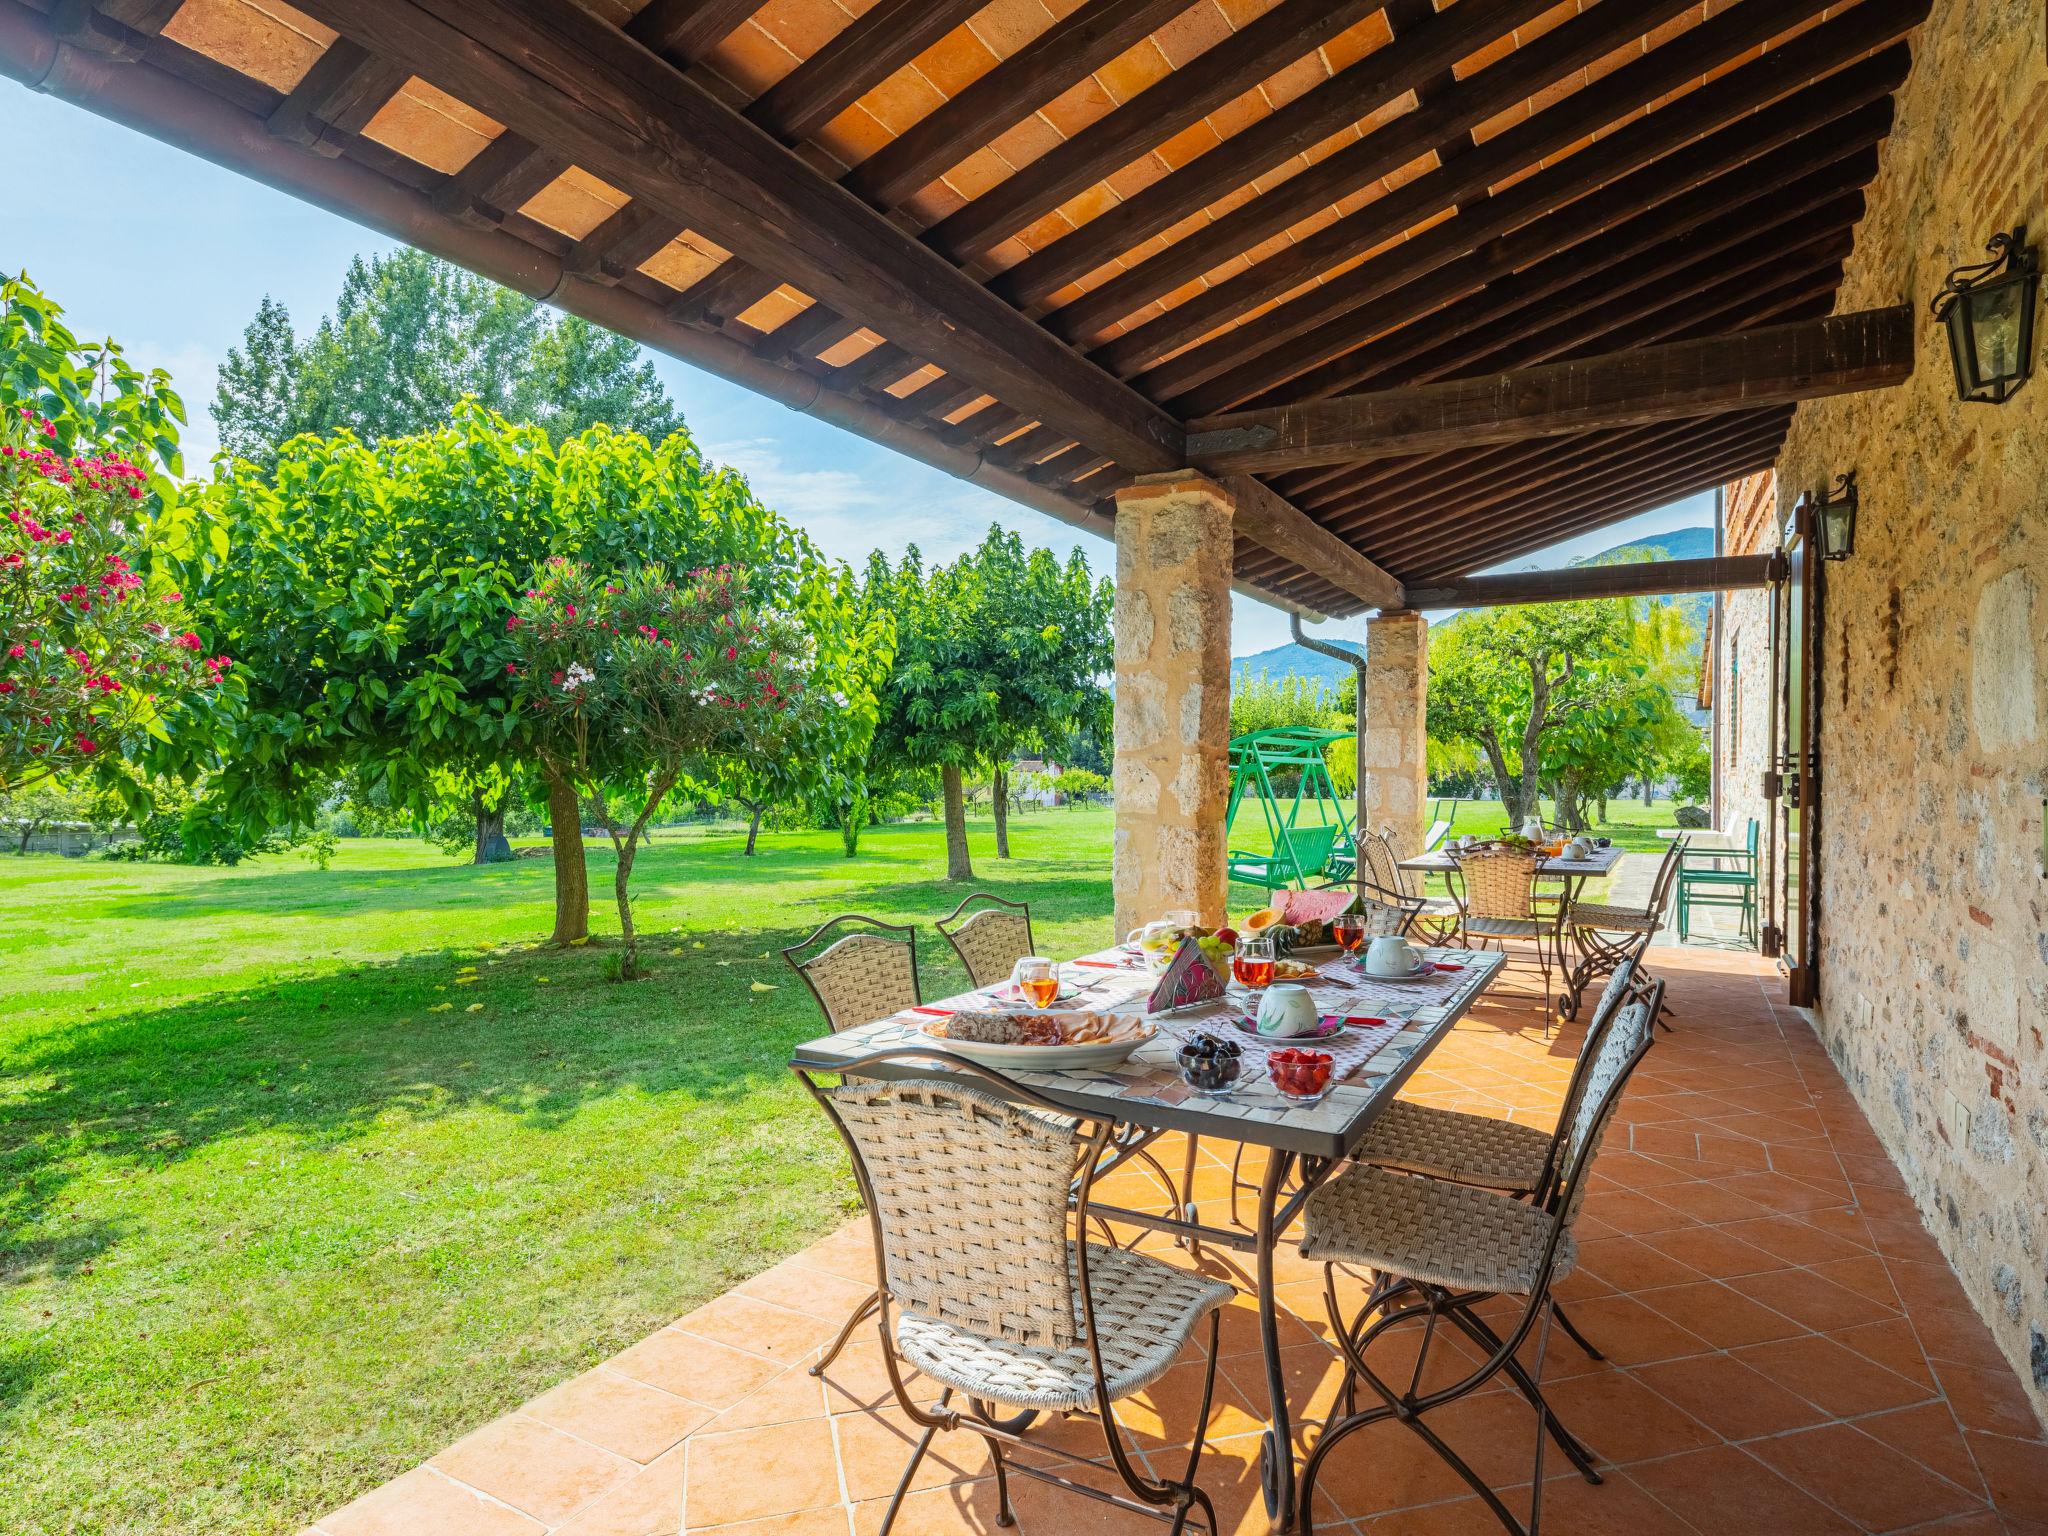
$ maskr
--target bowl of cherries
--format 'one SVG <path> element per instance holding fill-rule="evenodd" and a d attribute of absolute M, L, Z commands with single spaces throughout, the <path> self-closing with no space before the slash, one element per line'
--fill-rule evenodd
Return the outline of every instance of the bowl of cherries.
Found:
<path fill-rule="evenodd" d="M 1296 1048 L 1284 1048 L 1268 1055 L 1269 1073 L 1276 1088 L 1288 1098 L 1306 1102 L 1318 1101 L 1331 1087 L 1333 1059 L 1330 1053 Z"/>
<path fill-rule="evenodd" d="M 1177 1054 L 1179 1070 L 1185 1082 L 1199 1092 L 1214 1096 L 1228 1094 L 1235 1086 L 1241 1070 L 1241 1046 L 1235 1041 L 1203 1033 L 1196 1035 L 1182 1046 Z"/>

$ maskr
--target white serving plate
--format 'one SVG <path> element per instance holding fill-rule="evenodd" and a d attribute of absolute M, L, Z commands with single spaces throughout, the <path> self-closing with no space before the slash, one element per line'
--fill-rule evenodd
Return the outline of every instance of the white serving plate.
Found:
<path fill-rule="evenodd" d="M 994 1070 L 1052 1072 L 1108 1068 L 1121 1063 L 1156 1035 L 1156 1028 L 1145 1024 L 1141 1033 L 1113 1041 L 1068 1045 L 999 1044 L 959 1041 L 926 1033 L 932 1044 Z"/>

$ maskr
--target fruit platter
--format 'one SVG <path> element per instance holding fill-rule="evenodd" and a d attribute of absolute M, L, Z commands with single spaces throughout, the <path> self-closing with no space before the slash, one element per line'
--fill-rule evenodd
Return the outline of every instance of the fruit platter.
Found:
<path fill-rule="evenodd" d="M 1058 1071 L 1102 1068 L 1122 1063 L 1137 1048 L 1153 1038 L 1157 1028 L 1139 1017 L 1081 1010 L 1032 1012 L 964 1010 L 923 1023 L 921 1032 L 950 1051 L 996 1070 Z"/>

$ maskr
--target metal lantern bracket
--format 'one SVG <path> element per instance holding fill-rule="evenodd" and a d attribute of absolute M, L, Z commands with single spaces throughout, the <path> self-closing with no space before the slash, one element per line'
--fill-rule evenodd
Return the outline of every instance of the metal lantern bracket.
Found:
<path fill-rule="evenodd" d="M 1811 532 L 1824 559 L 1836 562 L 1848 558 L 1853 552 L 1859 501 L 1856 471 L 1852 470 L 1836 477 L 1834 489 L 1810 498 Z"/>
<path fill-rule="evenodd" d="M 1966 402 L 2001 403 L 2017 391 L 2031 374 L 2033 325 L 2039 284 L 2038 259 L 2026 242 L 2024 225 L 1994 235 L 1987 243 L 1990 259 L 1952 269 L 1929 307 L 1945 329 L 1959 397 Z M 1998 365 L 1988 368 L 1980 344 L 1979 329 L 1995 325 L 2000 330 L 2010 328 L 2009 352 L 1994 353 Z"/>

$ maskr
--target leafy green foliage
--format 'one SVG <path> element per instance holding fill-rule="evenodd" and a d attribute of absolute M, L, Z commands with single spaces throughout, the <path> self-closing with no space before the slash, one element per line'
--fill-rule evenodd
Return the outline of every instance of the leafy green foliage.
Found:
<path fill-rule="evenodd" d="M 300 340 L 285 309 L 267 296 L 221 370 L 213 413 L 228 454 L 267 466 L 290 437 L 347 430 L 367 443 L 441 427 L 466 395 L 511 421 L 536 425 L 556 444 L 601 423 L 660 442 L 684 425 L 663 387 L 634 342 L 575 317 L 554 317 L 535 301 L 417 250 L 352 261 L 333 314 Z"/>
<path fill-rule="evenodd" d="M 1291 726 L 1347 731 L 1355 729 L 1357 687 L 1355 675 L 1333 686 L 1320 680 L 1291 673 L 1277 680 L 1262 672 L 1255 675 L 1239 674 L 1233 678 L 1230 708 L 1230 730 L 1233 738 L 1253 731 Z M 1332 742 L 1324 754 L 1335 789 L 1341 794 L 1351 793 L 1356 787 L 1357 763 L 1355 742 Z M 1292 792 L 1292 774 L 1283 775 L 1287 792 Z"/>

